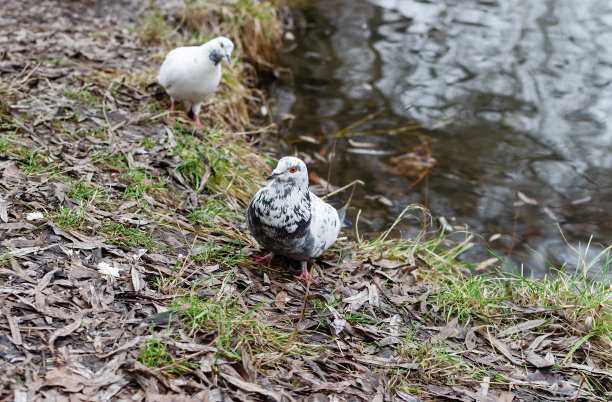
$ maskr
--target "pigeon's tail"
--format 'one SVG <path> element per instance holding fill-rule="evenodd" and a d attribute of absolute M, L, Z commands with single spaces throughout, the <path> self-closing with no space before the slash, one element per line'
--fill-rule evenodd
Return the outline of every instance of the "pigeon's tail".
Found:
<path fill-rule="evenodd" d="M 341 227 L 350 227 L 352 226 L 352 222 L 346 219 L 346 211 L 344 207 L 343 207 L 337 211 L 341 223 Z"/>

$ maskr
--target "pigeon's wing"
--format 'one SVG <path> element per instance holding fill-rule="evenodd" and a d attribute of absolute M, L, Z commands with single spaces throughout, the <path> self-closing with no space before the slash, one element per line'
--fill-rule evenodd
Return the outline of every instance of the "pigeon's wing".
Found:
<path fill-rule="evenodd" d="M 172 50 L 168 53 L 160 69 L 158 77 L 159 83 L 167 89 L 173 86 L 174 83 L 183 76 L 184 76 L 187 71 L 185 60 L 187 60 L 195 47 L 180 47 Z"/>
<path fill-rule="evenodd" d="M 341 228 L 341 220 L 339 215 L 335 208 L 322 200 L 314 194 L 310 193 L 312 219 L 307 243 L 308 253 L 311 258 L 318 257 L 336 241 Z"/>

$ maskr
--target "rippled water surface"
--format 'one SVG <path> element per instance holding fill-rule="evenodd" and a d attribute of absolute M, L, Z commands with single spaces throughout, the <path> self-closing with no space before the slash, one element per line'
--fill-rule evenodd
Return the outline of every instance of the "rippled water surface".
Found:
<path fill-rule="evenodd" d="M 367 183 L 354 205 L 364 210 L 360 230 L 383 230 L 409 202 L 426 204 L 436 217 L 443 217 L 453 226 L 465 225 L 485 238 L 471 251 L 470 260 L 477 262 L 489 258 L 487 247 L 505 257 L 511 247 L 510 263 L 540 277 L 548 272 L 542 254 L 554 264 L 577 259 L 558 232 L 556 218 L 572 246 L 585 245 L 592 234 L 594 243 L 609 246 L 612 235 L 612 2 L 605 0 L 498 0 L 468 1 L 358 0 L 324 0 L 310 2 L 296 22 L 294 48 L 282 55 L 280 63 L 293 70 L 272 87 L 276 117 L 289 113 L 296 116 L 287 132 L 298 150 L 311 155 L 332 150 L 332 135 L 367 116 L 371 117 L 348 132 L 367 132 L 339 139 L 331 182 L 339 186 L 359 177 Z M 410 189 L 430 160 L 436 160 L 425 178 Z M 415 131 L 396 130 L 415 124 L 423 127 Z M 318 139 L 318 144 L 299 140 L 299 136 Z M 320 163 L 316 169 L 325 178 L 326 166 Z M 364 196 L 384 196 L 387 200 L 367 200 Z M 524 204 L 531 199 L 538 204 Z"/>

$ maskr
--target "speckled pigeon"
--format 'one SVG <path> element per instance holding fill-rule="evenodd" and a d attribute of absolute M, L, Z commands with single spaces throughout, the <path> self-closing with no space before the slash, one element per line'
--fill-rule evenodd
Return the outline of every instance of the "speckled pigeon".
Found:
<path fill-rule="evenodd" d="M 274 180 L 256 194 L 247 209 L 247 224 L 251 233 L 260 244 L 271 252 L 263 257 L 255 257 L 258 262 L 266 261 L 269 267 L 274 253 L 300 261 L 302 270 L 300 278 L 317 284 L 307 270 L 307 260 L 319 256 L 334 243 L 338 236 L 345 216 L 345 208 L 338 210 L 333 207 L 309 191 L 307 167 L 303 161 L 295 157 L 283 157 L 268 178 Z"/>
<path fill-rule="evenodd" d="M 229 63 L 234 44 L 228 38 L 218 37 L 198 46 L 178 47 L 169 52 L 159 71 L 158 81 L 165 89 L 171 99 L 170 111 L 174 110 L 175 101 L 185 101 L 192 104 L 191 109 L 194 115 L 196 125 L 199 129 L 201 125 L 198 115 L 200 111 L 202 101 L 217 89 L 221 79 L 221 60 L 225 57 Z"/>

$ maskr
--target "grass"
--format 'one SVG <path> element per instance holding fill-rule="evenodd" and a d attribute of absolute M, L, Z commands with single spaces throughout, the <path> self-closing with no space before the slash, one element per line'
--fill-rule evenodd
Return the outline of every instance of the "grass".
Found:
<path fill-rule="evenodd" d="M 533 330 L 548 333 L 550 325 L 555 324 L 566 331 L 561 336 L 578 336 L 578 342 L 565 354 L 562 364 L 572 361 L 587 364 L 587 355 L 599 359 L 606 367 L 612 367 L 612 360 L 608 352 L 612 346 L 612 284 L 604 279 L 609 275 L 612 258 L 612 246 L 605 247 L 595 258 L 585 259 L 590 243 L 582 249 L 573 249 L 581 263 L 575 267 L 549 267 L 556 274 L 544 279 L 524 278 L 498 255 L 500 271 L 492 274 L 472 275 L 472 265 L 459 261 L 459 256 L 471 246 L 471 235 L 467 234 L 463 241 L 453 241 L 442 233 L 430 230 L 431 218 L 421 207 L 409 206 L 389 229 L 370 241 L 360 238 L 357 226 L 356 260 L 375 260 L 382 257 L 393 260 L 412 261 L 420 268 L 414 272 L 417 281 L 431 286 L 435 290 L 428 299 L 431 308 L 439 309 L 448 322 L 454 317 L 458 317 L 460 326 L 481 329 L 494 328 L 498 332 L 529 320 L 543 319 L 541 326 Z M 436 373 L 461 379 L 487 376 L 503 384 L 508 380 L 498 373 L 487 371 L 462 357 L 462 350 L 448 348 L 445 341 L 419 342 L 408 332 L 400 355 L 419 364 L 421 376 L 425 372 L 425 382 L 431 382 Z M 424 222 L 421 234 L 414 239 L 391 238 L 391 233 L 400 219 L 417 218 Z M 403 392 L 413 391 L 413 374 L 396 372 L 393 377 L 394 387 Z M 584 389 L 593 396 L 601 395 L 607 388 L 591 377 L 591 386 Z M 369 319 L 358 313 L 346 318 L 354 322 L 367 322 L 374 325 Z M 520 333 L 510 337 L 520 339 Z M 505 267 L 507 271 L 502 272 L 500 267 Z"/>
<path fill-rule="evenodd" d="M 124 190 L 123 196 L 125 199 L 140 200 L 144 198 L 149 193 L 155 190 L 166 188 L 165 180 L 162 179 L 156 180 L 144 169 L 139 168 L 137 169 L 129 169 L 126 175 L 131 184 Z"/>
<path fill-rule="evenodd" d="M 64 205 L 59 205 L 53 218 L 56 224 L 61 227 L 66 228 L 78 228 L 82 227 L 85 221 L 86 215 L 85 209 L 79 206 L 70 208 Z"/>
<path fill-rule="evenodd" d="M 142 248 L 151 249 L 155 248 L 156 243 L 151 235 L 138 227 L 139 226 L 134 227 L 124 224 L 118 224 L 114 223 L 101 227 L 99 230 L 100 234 L 104 235 L 110 244 L 114 244 L 129 250 L 142 247 Z"/>
<path fill-rule="evenodd" d="M 172 28 L 166 23 L 166 19 L 163 14 L 155 10 L 141 17 L 138 25 L 138 29 L 135 29 L 141 41 L 145 44 L 162 44 L 167 40 L 168 40 L 172 33 Z"/>
<path fill-rule="evenodd" d="M 38 146 L 26 142 L 21 134 L 27 117 L 17 118 L 12 118 L 8 116 L 3 116 L 0 120 L 0 129 L 3 133 L 0 137 L 0 154 L 11 158 L 16 159 L 22 173 L 28 175 L 34 175 L 47 172 L 56 171 L 58 167 L 58 163 L 52 159 L 49 155 L 38 150 Z"/>
<path fill-rule="evenodd" d="M 266 64 L 274 58 L 275 46 L 279 40 L 281 31 L 275 5 L 271 2 L 253 0 L 221 1 L 217 2 L 217 7 L 210 7 L 210 2 L 202 0 L 190 0 L 186 2 L 186 7 L 178 12 L 177 19 L 184 22 L 187 29 L 193 33 L 192 39 L 198 44 L 213 37 L 221 35 L 229 37 L 235 42 L 237 50 L 244 53 L 244 57 L 257 63 Z"/>
<path fill-rule="evenodd" d="M 191 259 L 195 261 L 199 261 L 210 264 L 218 264 L 223 267 L 234 267 L 240 265 L 245 260 L 241 245 L 237 245 L 232 243 L 226 244 L 219 246 L 210 241 L 209 243 L 197 249 L 195 254 L 191 254 Z"/>
<path fill-rule="evenodd" d="M 469 271 L 473 266 L 458 261 L 459 256 L 471 246 L 471 236 L 466 236 L 465 241 L 452 244 L 442 232 L 437 234 L 424 230 L 420 236 L 411 240 L 389 239 L 389 235 L 400 219 L 415 215 L 406 215 L 418 210 L 427 222 L 431 217 L 418 206 L 409 206 L 389 229 L 371 241 L 359 239 L 359 257 L 364 258 L 370 257 L 379 258 L 381 248 L 386 258 L 408 261 L 417 257 L 426 263 L 429 272 L 422 272 L 421 278 L 424 282 L 432 284 L 437 290 L 434 296 L 436 303 L 443 308 L 446 317 L 458 316 L 462 321 L 474 321 L 490 324 L 494 322 L 490 317 L 518 312 L 512 305 L 537 305 L 551 310 L 572 323 L 583 322 L 592 317 L 591 330 L 609 340 L 612 333 L 612 284 L 604 280 L 593 280 L 592 277 L 607 278 L 612 260 L 612 246 L 608 246 L 589 262 L 584 259 L 585 252 L 574 250 L 578 255 L 582 265 L 570 270 L 566 265 L 559 268 L 551 266 L 557 275 L 544 279 L 525 278 L 520 275 L 501 258 L 496 256 L 502 265 L 512 269 L 515 273 L 506 273 L 498 272 L 493 274 L 473 275 Z M 449 248 L 443 248 L 444 243 L 453 245 Z M 426 239 L 429 233 L 432 239 Z"/>
<path fill-rule="evenodd" d="M 94 95 L 91 88 L 91 84 L 86 84 L 81 87 L 65 88 L 64 91 L 64 95 L 81 103 L 88 104 L 96 104 L 98 100 L 98 97 Z"/>
<path fill-rule="evenodd" d="M 209 289 L 208 281 L 195 282 L 190 290 L 185 296 L 175 299 L 172 304 L 172 310 L 179 318 L 182 327 L 190 339 L 198 339 L 216 349 L 215 357 L 212 363 L 213 369 L 220 358 L 242 361 L 245 349 L 250 356 L 257 356 L 264 366 L 267 359 L 274 360 L 282 349 L 284 341 L 288 338 L 288 334 L 278 333 L 254 317 L 254 313 L 266 303 L 262 303 L 246 309 L 238 304 L 238 297 L 226 294 L 225 289 L 231 276 L 231 272 L 218 277 L 217 285 L 210 285 L 218 291 L 214 297 L 203 297 L 197 296 L 197 289 L 202 286 Z M 165 344 L 153 340 L 145 346 L 139 360 L 144 364 L 150 367 L 176 367 L 172 363 L 180 359 L 170 355 Z"/>
<path fill-rule="evenodd" d="M 226 298 L 221 289 L 217 297 L 203 298 L 191 294 L 174 302 L 174 307 L 187 306 L 186 308 L 178 310 L 181 317 L 181 321 L 189 336 L 195 338 L 199 334 L 213 334 L 211 344 L 217 348 L 217 357 L 221 357 L 238 360 L 242 359 L 242 347 L 254 351 L 258 354 L 277 353 L 282 347 L 282 341 L 287 335 L 277 333 L 251 316 L 263 303 L 257 305 L 245 311 L 240 308 L 236 297 Z"/>
<path fill-rule="evenodd" d="M 56 162 L 52 161 L 50 157 L 34 149 L 21 151 L 23 158 L 17 163 L 20 165 L 22 173 L 29 175 L 34 175 L 44 173 L 57 172 L 58 166 Z"/>
<path fill-rule="evenodd" d="M 169 350 L 169 343 L 156 339 L 154 329 L 151 327 L 152 339 L 146 340 L 142 350 L 142 353 L 137 356 L 137 360 L 142 364 L 149 367 L 159 369 L 172 376 L 179 376 L 193 371 L 198 365 L 194 363 L 185 361 L 175 360 Z"/>
<path fill-rule="evenodd" d="M 456 270 L 438 269 L 435 283 L 439 289 L 436 298 L 437 303 L 444 308 L 448 316 L 458 316 L 463 319 L 478 317 L 479 321 L 489 324 L 493 321 L 488 317 L 516 313 L 521 313 L 512 305 L 536 305 L 553 311 L 559 316 L 572 323 L 585 323 L 588 319 L 592 325 L 590 331 L 603 339 L 612 339 L 612 285 L 604 281 L 594 281 L 589 276 L 590 269 L 583 271 L 556 270 L 556 275 L 542 280 L 526 278 L 516 274 L 503 274 L 470 276 L 458 274 Z M 610 269 L 612 247 L 608 247 L 589 263 L 591 269 L 596 262 L 600 263 L 605 278 Z M 507 264 L 500 258 L 503 265 Z"/>
<path fill-rule="evenodd" d="M 245 206 L 258 187 L 255 180 L 264 169 L 264 165 L 258 159 L 250 145 L 240 137 L 228 137 L 227 133 L 214 128 L 203 131 L 201 141 L 186 131 L 186 127 L 179 125 L 174 126 L 177 144 L 172 153 L 181 160 L 177 168 L 178 172 L 184 177 L 194 190 L 200 192 L 205 189 L 208 193 L 220 196 L 224 195 L 227 202 L 237 202 L 234 209 L 239 205 Z"/>
<path fill-rule="evenodd" d="M 187 215 L 187 216 L 193 224 L 207 226 L 221 222 L 229 222 L 237 220 L 242 214 L 231 208 L 227 201 L 218 197 L 207 197 L 204 205 L 197 209 L 193 208 L 191 213 Z"/>
<path fill-rule="evenodd" d="M 126 156 L 122 152 L 116 151 L 103 150 L 97 155 L 93 159 L 94 163 L 103 170 L 117 172 L 121 172 L 129 170 L 128 162 Z"/>
<path fill-rule="evenodd" d="M 12 259 L 9 254 L 10 254 L 10 249 L 7 249 L 1 253 L 0 254 L 0 267 L 2 267 L 6 265 L 9 265 Z"/>
<path fill-rule="evenodd" d="M 85 177 L 75 181 L 69 181 L 68 186 L 69 191 L 66 195 L 78 201 L 84 201 L 88 202 L 99 198 L 100 194 L 103 190 L 96 186 L 85 182 Z"/>

